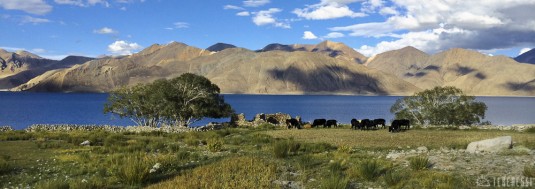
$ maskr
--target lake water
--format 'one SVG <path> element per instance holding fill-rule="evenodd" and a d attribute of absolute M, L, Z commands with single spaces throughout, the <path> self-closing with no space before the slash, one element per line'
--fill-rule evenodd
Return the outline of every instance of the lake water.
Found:
<path fill-rule="evenodd" d="M 103 114 L 103 106 L 106 101 L 107 94 L 84 93 L 54 93 L 0 92 L 0 126 L 9 125 L 17 129 L 23 129 L 32 124 L 77 124 L 118 125 L 125 126 L 134 124 L 128 119 L 120 119 L 116 116 Z M 247 119 L 252 119 L 256 113 L 272 113 L 281 112 L 288 113 L 293 116 L 298 115 L 302 116 L 303 121 L 311 121 L 317 118 L 335 119 L 342 123 L 349 123 L 352 118 L 362 119 L 367 118 L 384 118 L 388 121 L 394 117 L 389 111 L 392 104 L 401 97 L 385 96 L 349 96 L 315 95 L 225 95 L 225 100 L 239 113 L 245 113 Z M 535 97 L 478 97 L 477 100 L 485 102 L 488 107 L 486 119 L 494 124 L 503 125 L 535 123 Z M 193 125 L 201 125 L 213 120 L 204 120 Z M 217 121 L 229 121 L 228 118 Z"/>

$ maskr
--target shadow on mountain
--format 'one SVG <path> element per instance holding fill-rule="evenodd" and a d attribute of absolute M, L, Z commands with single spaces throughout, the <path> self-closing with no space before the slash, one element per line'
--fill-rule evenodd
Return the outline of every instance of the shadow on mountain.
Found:
<path fill-rule="evenodd" d="M 487 78 L 488 77 L 484 74 L 480 72 L 479 72 L 474 76 L 477 78 L 481 80 L 483 80 Z"/>
<path fill-rule="evenodd" d="M 506 86 L 509 90 L 520 91 L 532 92 L 535 91 L 535 80 L 532 80 L 532 81 L 525 83 L 513 82 L 509 82 L 505 84 L 505 88 Z"/>
<path fill-rule="evenodd" d="M 419 72 L 414 75 L 416 77 L 422 77 L 428 74 L 427 72 Z"/>
<path fill-rule="evenodd" d="M 440 71 L 440 67 L 432 65 L 430 65 L 426 67 L 425 66 L 424 70 L 429 70 Z"/>
<path fill-rule="evenodd" d="M 458 74 L 462 75 L 466 75 L 475 71 L 476 71 L 478 70 L 468 67 L 462 66 L 458 66 L 456 70 L 455 70 Z"/>
<path fill-rule="evenodd" d="M 389 94 L 384 90 L 377 86 L 378 80 L 365 74 L 351 71 L 346 68 L 335 66 L 324 66 L 311 71 L 304 71 L 295 67 L 291 66 L 286 69 L 276 69 L 268 70 L 268 74 L 272 77 L 277 80 L 294 84 L 301 91 L 305 91 L 313 93 L 322 92 L 350 92 L 364 94 L 368 93 L 383 94 Z"/>

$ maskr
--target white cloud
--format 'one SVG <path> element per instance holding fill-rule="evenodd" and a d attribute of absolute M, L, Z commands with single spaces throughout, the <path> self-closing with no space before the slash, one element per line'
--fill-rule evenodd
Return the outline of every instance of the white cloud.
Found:
<path fill-rule="evenodd" d="M 42 15 L 43 15 L 52 11 L 53 7 L 45 2 L 44 0 L 0 0 L 0 7 L 1 7 L 7 10 L 20 10 L 31 14 Z"/>
<path fill-rule="evenodd" d="M 266 4 L 270 3 L 270 0 L 245 0 L 244 2 L 243 0 L 243 5 L 247 7 L 257 7 L 262 6 Z"/>
<path fill-rule="evenodd" d="M 38 18 L 29 16 L 25 16 L 21 17 L 21 19 L 20 23 L 21 25 L 26 24 L 32 24 L 36 25 L 38 24 L 51 22 L 50 20 L 42 18 Z"/>
<path fill-rule="evenodd" d="M 81 6 L 81 7 L 85 6 L 82 0 L 54 0 L 55 3 L 59 4 L 70 5 Z"/>
<path fill-rule="evenodd" d="M 240 16 L 250 16 L 250 13 L 247 11 L 241 11 L 243 12 L 239 12 L 235 15 Z"/>
<path fill-rule="evenodd" d="M 32 49 L 31 52 L 34 53 L 41 54 L 39 53 L 44 53 L 48 52 L 44 49 L 40 48 L 34 48 L 36 49 Z"/>
<path fill-rule="evenodd" d="M 336 32 L 332 32 L 330 33 L 329 33 L 325 36 L 323 38 L 331 39 L 344 37 L 345 35 L 342 33 Z"/>
<path fill-rule="evenodd" d="M 520 55 L 531 50 L 531 48 L 522 48 L 519 52 L 518 56 L 519 55 Z"/>
<path fill-rule="evenodd" d="M 96 30 L 92 31 L 95 33 L 100 34 L 115 34 L 119 32 L 115 30 L 114 30 L 111 28 L 107 27 L 103 27 L 103 28 Z"/>
<path fill-rule="evenodd" d="M 503 49 L 518 48 L 528 46 L 535 46 L 535 7 L 535 0 L 496 0 L 474 1 L 442 0 L 421 1 L 413 0 L 394 0 L 390 1 L 378 0 L 367 0 L 361 2 L 361 11 L 370 14 L 380 14 L 387 17 L 382 21 L 360 22 L 353 25 L 333 27 L 328 29 L 335 32 L 346 31 L 350 36 L 365 37 L 374 37 L 383 40 L 375 44 L 363 45 L 359 50 L 368 55 L 374 54 L 411 45 L 429 53 L 433 53 L 455 47 L 478 50 L 482 52 L 494 49 Z M 338 2 L 338 5 L 346 5 L 351 2 Z M 325 0 L 321 4 L 326 4 Z"/>
<path fill-rule="evenodd" d="M 111 6 L 110 3 L 104 0 L 87 0 L 87 4 L 91 5 L 92 6 L 97 4 L 101 4 L 106 7 L 110 7 Z"/>
<path fill-rule="evenodd" d="M 174 25 L 174 28 L 178 29 L 182 29 L 189 28 L 189 23 L 185 22 L 176 22 L 172 25 Z"/>
<path fill-rule="evenodd" d="M 244 10 L 244 8 L 238 6 L 232 5 L 225 5 L 223 8 L 223 9 L 228 10 Z"/>
<path fill-rule="evenodd" d="M 135 51 L 142 49 L 142 47 L 136 43 L 128 43 L 127 41 L 119 40 L 120 41 L 115 41 L 115 42 L 109 45 L 107 50 L 111 53 L 115 55 L 131 55 Z"/>
<path fill-rule="evenodd" d="M 318 39 L 318 37 L 310 31 L 305 31 L 302 38 L 305 39 L 309 40 L 314 39 Z"/>
<path fill-rule="evenodd" d="M 290 28 L 290 26 L 288 23 L 277 20 L 273 15 L 274 14 L 282 11 L 282 9 L 276 8 L 271 8 L 267 10 L 263 10 L 255 13 L 252 13 L 256 15 L 252 18 L 254 23 L 258 26 L 268 25 L 272 25 L 276 27 L 286 28 Z"/>
<path fill-rule="evenodd" d="M 307 6 L 306 8 L 301 9 L 297 8 L 292 12 L 299 17 L 311 20 L 322 20 L 340 18 L 345 17 L 349 17 L 353 18 L 358 17 L 363 17 L 367 14 L 360 12 L 354 12 L 346 5 L 355 2 L 351 0 L 338 0 L 340 1 L 332 0 L 324 0 L 317 4 Z"/>
<path fill-rule="evenodd" d="M 299 17 L 304 18 L 310 20 L 323 20 L 347 17 L 355 18 L 356 17 L 363 17 L 367 15 L 360 12 L 354 12 L 346 5 L 342 5 L 335 3 L 330 4 L 325 5 L 321 4 L 313 5 L 303 9 L 296 9 L 292 12 Z"/>

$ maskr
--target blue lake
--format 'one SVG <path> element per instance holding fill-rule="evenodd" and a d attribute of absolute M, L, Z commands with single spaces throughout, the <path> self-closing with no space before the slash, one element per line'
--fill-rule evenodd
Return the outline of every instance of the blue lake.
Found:
<path fill-rule="evenodd" d="M 109 114 L 103 114 L 103 106 L 106 101 L 107 94 L 87 93 L 54 93 L 0 92 L 0 126 L 9 125 L 17 129 L 23 129 L 32 124 L 77 124 L 118 125 L 125 126 L 134 124 L 128 119 L 121 119 Z M 336 119 L 343 123 L 349 123 L 350 119 L 355 118 L 361 119 L 368 118 L 384 118 L 388 121 L 394 117 L 389 111 L 392 104 L 401 97 L 385 96 L 345 96 L 323 95 L 225 95 L 225 100 L 239 113 L 245 113 L 247 119 L 252 119 L 256 113 L 272 113 L 281 112 L 288 113 L 293 116 L 300 115 L 304 121 L 310 121 L 317 118 Z M 485 102 L 488 107 L 486 119 L 494 124 L 501 125 L 522 124 L 535 123 L 535 97 L 478 97 L 477 100 Z M 204 120 L 193 125 L 202 125 L 212 120 Z M 227 121 L 230 119 L 222 119 L 216 121 Z"/>

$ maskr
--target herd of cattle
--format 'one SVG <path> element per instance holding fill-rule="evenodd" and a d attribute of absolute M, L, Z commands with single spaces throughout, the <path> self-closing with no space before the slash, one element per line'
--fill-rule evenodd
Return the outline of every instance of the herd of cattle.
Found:
<path fill-rule="evenodd" d="M 361 120 L 353 119 L 351 121 L 351 129 L 358 130 L 376 130 L 380 128 L 385 130 L 386 126 L 386 122 L 385 119 L 365 119 Z M 393 120 L 391 124 L 388 128 L 389 132 L 398 132 L 404 130 L 410 130 L 410 121 L 405 119 L 401 119 L 399 120 Z M 338 127 L 337 120 L 316 119 L 311 123 L 311 128 L 321 127 L 325 128 Z M 288 129 L 294 128 L 301 129 L 303 124 L 300 120 L 294 118 L 290 119 L 287 119 L 286 122 Z"/>

